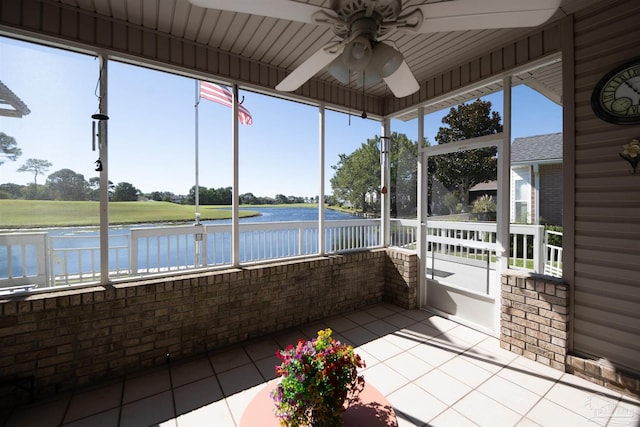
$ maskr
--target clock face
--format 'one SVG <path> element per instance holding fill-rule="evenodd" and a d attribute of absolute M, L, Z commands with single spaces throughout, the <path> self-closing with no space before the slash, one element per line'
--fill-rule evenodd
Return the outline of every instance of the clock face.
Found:
<path fill-rule="evenodd" d="M 640 123 L 640 58 L 613 70 L 602 78 L 598 83 L 594 89 L 591 100 L 592 109 L 600 118 L 611 123 L 622 124 L 636 124 Z"/>

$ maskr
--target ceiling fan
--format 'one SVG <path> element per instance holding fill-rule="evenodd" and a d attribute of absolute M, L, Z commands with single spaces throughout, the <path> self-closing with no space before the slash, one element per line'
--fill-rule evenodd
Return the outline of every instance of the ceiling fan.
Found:
<path fill-rule="evenodd" d="M 277 90 L 289 92 L 297 89 L 317 73 L 324 69 L 344 85 L 353 81 L 358 85 L 366 86 L 384 81 L 396 97 L 404 97 L 418 91 L 420 87 L 403 56 L 399 50 L 383 40 L 394 29 L 419 33 L 425 33 L 496 28 L 528 27 L 540 25 L 550 18 L 559 6 L 561 0 L 436 0 L 406 1 L 404 8 L 401 0 L 330 0 L 330 8 L 292 0 L 188 0 L 194 5 L 208 8 L 277 18 L 331 27 L 338 40 L 329 43 L 309 57 L 276 86 Z"/>

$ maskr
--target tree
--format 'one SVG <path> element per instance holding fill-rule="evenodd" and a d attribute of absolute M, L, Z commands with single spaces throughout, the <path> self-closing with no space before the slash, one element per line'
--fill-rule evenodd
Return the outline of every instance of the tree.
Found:
<path fill-rule="evenodd" d="M 336 172 L 331 181 L 333 192 L 336 199 L 348 202 L 353 207 L 366 211 L 371 203 L 372 197 L 368 199 L 367 195 L 374 196 L 376 201 L 380 201 L 381 187 L 381 179 L 380 152 L 378 146 L 379 137 L 375 136 L 349 155 L 341 154 L 337 165 L 331 166 Z M 391 197 L 391 209 L 393 214 L 405 216 L 414 215 L 417 204 L 417 160 L 418 146 L 404 134 L 393 132 L 390 136 L 389 142 L 390 146 L 390 184 L 389 193 Z"/>
<path fill-rule="evenodd" d="M 137 201 L 140 191 L 131 184 L 126 182 L 119 182 L 115 187 L 113 195 L 113 201 Z"/>
<path fill-rule="evenodd" d="M 82 174 L 79 174 L 69 169 L 62 169 L 49 175 L 47 181 L 51 197 L 56 200 L 88 200 L 88 195 L 89 185 Z"/>
<path fill-rule="evenodd" d="M 239 200 L 240 204 L 252 204 L 250 205 L 258 204 L 258 200 L 254 194 L 252 193 L 246 193 L 239 195 Z"/>
<path fill-rule="evenodd" d="M 32 196 L 33 199 L 37 194 L 37 178 L 39 174 L 43 174 L 47 172 L 52 165 L 52 163 L 46 160 L 39 159 L 29 158 L 21 167 L 16 170 L 19 172 L 30 172 L 34 174 L 34 188 Z"/>
<path fill-rule="evenodd" d="M 89 199 L 95 201 L 100 201 L 100 177 L 91 177 L 89 180 L 88 185 Z M 115 186 L 111 180 L 108 180 L 108 195 L 110 200 L 112 199 Z"/>
<path fill-rule="evenodd" d="M 24 197 L 25 188 L 24 186 L 12 183 L 5 183 L 0 185 L 0 192 L 2 192 L 5 197 L 0 197 L 2 198 L 20 199 Z"/>
<path fill-rule="evenodd" d="M 484 148 L 440 155 L 435 158 L 436 169 L 435 176 L 449 191 L 455 191 L 458 195 L 463 206 L 467 206 L 469 202 L 469 189 L 478 184 L 496 179 L 497 172 L 496 147 Z M 449 114 L 442 118 L 442 122 L 450 126 L 440 128 L 435 138 L 438 144 L 443 144 L 501 132 L 503 128 L 500 122 L 500 114 L 491 111 L 491 102 L 478 100 L 469 104 L 460 104 L 455 108 L 451 108 Z"/>
<path fill-rule="evenodd" d="M 0 131 L 0 166 L 4 163 L 3 157 L 12 161 L 16 161 L 18 157 L 22 155 L 22 151 L 19 147 L 18 149 L 16 140 L 12 137 Z"/>
<path fill-rule="evenodd" d="M 375 194 L 379 196 L 380 192 L 380 152 L 378 146 L 378 142 L 379 138 L 375 138 L 369 139 L 353 152 L 348 155 L 344 154 L 340 154 L 338 164 L 331 167 L 336 171 L 330 181 L 333 192 L 337 199 L 347 202 L 353 207 L 360 210 L 367 212 L 367 194 Z M 377 196 L 376 200 L 380 200 Z"/>

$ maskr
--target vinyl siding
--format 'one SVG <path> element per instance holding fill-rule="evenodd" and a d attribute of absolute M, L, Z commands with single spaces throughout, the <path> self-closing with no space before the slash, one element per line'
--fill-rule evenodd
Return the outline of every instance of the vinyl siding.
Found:
<path fill-rule="evenodd" d="M 573 210 L 572 225 L 574 232 L 573 260 L 573 277 L 565 277 L 569 282 L 573 281 L 573 351 L 608 360 L 619 366 L 640 372 L 640 174 L 631 175 L 629 165 L 618 156 L 623 144 L 640 135 L 640 125 L 611 125 L 596 117 L 590 106 L 590 99 L 593 88 L 600 78 L 610 70 L 640 55 L 637 42 L 640 38 L 640 2 L 619 0 L 603 2 L 574 16 L 574 53 L 575 83 L 572 108 L 575 121 L 574 145 L 574 159 L 565 159 L 574 163 L 567 169 L 575 173 L 569 180 L 575 182 L 574 206 L 565 207 Z"/>

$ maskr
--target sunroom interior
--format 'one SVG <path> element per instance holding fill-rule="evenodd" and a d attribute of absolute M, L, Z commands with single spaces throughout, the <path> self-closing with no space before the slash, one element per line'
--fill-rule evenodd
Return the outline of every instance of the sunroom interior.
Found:
<path fill-rule="evenodd" d="M 640 135 L 639 124 L 616 125 L 602 121 L 591 111 L 590 98 L 595 83 L 611 69 L 634 58 L 640 6 L 625 0 L 592 1 L 562 0 L 550 18 L 538 26 L 415 34 L 393 29 L 386 40 L 401 52 L 420 89 L 398 98 L 384 81 L 364 86 L 340 82 L 323 70 L 289 93 L 275 88 L 314 52 L 336 38 L 333 30 L 325 26 L 237 11 L 202 7 L 200 1 L 50 1 L 24 0 L 0 2 L 0 35 L 13 43 L 41 45 L 78 56 L 74 61 L 90 75 L 86 80 L 87 96 L 69 96 L 87 107 L 85 121 L 94 137 L 74 135 L 100 162 L 93 215 L 99 219 L 94 269 L 78 282 L 55 274 L 55 263 L 44 262 L 46 269 L 5 280 L 10 291 L 0 296 L 4 348 L 0 357 L 1 390 L 8 407 L 93 386 L 142 371 L 181 361 L 295 330 L 328 319 L 350 319 L 376 313 L 424 321 L 422 312 L 494 339 L 499 348 L 565 375 L 578 376 L 620 394 L 605 424 L 615 422 L 623 412 L 632 423 L 640 419 L 638 407 L 640 356 L 638 211 L 640 186 L 618 155 L 623 145 Z M 381 156 L 380 189 L 392 187 L 384 143 L 397 128 L 408 133 L 414 142 L 425 139 L 425 116 L 489 95 L 501 102 L 503 132 L 445 147 L 417 147 L 413 162 L 418 178 L 413 213 L 406 218 L 392 216 L 392 194 L 380 190 L 380 212 L 347 226 L 330 220 L 322 203 L 312 224 L 298 225 L 294 252 L 252 258 L 240 219 L 240 202 L 247 159 L 263 150 L 297 150 L 287 145 L 241 147 L 253 134 L 235 118 L 240 101 L 254 96 L 283 112 L 273 118 L 281 129 L 296 128 L 288 115 L 296 114 L 313 127 L 295 131 L 306 147 L 298 153 L 309 160 L 300 168 L 286 162 L 264 165 L 259 172 L 269 175 L 291 166 L 296 173 L 313 175 L 314 186 L 304 190 L 321 200 L 330 194 L 326 152 L 341 152 L 341 136 L 361 142 L 375 135 Z M 145 264 L 140 247 L 134 245 L 135 275 L 119 267 L 110 222 L 109 182 L 126 157 L 155 164 L 155 174 L 166 174 L 177 147 L 137 150 L 135 142 L 175 128 L 189 137 L 175 145 L 188 154 L 187 173 L 190 185 L 207 175 L 207 163 L 220 156 L 232 188 L 232 220 L 224 225 L 197 224 L 165 227 L 197 248 L 203 236 L 226 247 L 220 259 L 196 251 L 195 259 L 171 270 Z M 533 251 L 532 270 L 524 271 L 516 265 L 512 237 L 521 233 L 540 243 L 545 238 L 509 223 L 509 149 L 512 114 L 513 90 L 524 85 L 561 107 L 563 140 L 563 221 L 562 269 L 553 276 L 544 267 L 543 249 Z M 433 264 L 439 239 L 451 239 L 429 216 L 426 186 L 428 158 L 450 150 L 461 151 L 484 146 L 496 147 L 498 163 L 497 217 L 489 241 L 478 242 L 463 230 L 454 229 L 456 244 L 495 254 L 473 271 L 468 288 L 435 276 L 443 264 Z M 196 109 L 196 165 L 194 170 L 192 109 L 180 123 L 169 106 L 160 106 L 150 123 L 118 116 L 117 104 L 135 103 L 136 92 L 112 86 L 111 79 L 129 73 L 148 86 L 138 96 L 151 96 L 164 78 L 181 78 L 192 103 L 197 80 L 227 85 L 235 96 L 229 109 L 200 104 Z M 24 118 L 36 111 L 25 97 L 0 74 L 9 94 L 14 91 Z M 424 425 L 435 418 L 399 417 L 398 425 Z M 49 64 L 18 63 L 10 67 L 60 70 L 53 61 Z M 2 245 L 14 245 L 18 231 L 9 228 L 2 232 Z M 148 241 L 149 230 L 137 228 L 130 241 Z M 328 7 L 331 2 L 317 0 L 295 4 Z M 435 2 L 402 1 L 404 9 Z M 208 110 L 224 121 L 205 123 Z M 11 423 L 12 409 L 5 409 L 1 421 Z M 135 178 L 135 162 L 126 163 Z M 76 146 L 62 145 L 60 150 L 77 150 Z M 214 139 L 215 150 L 205 144 Z"/>

